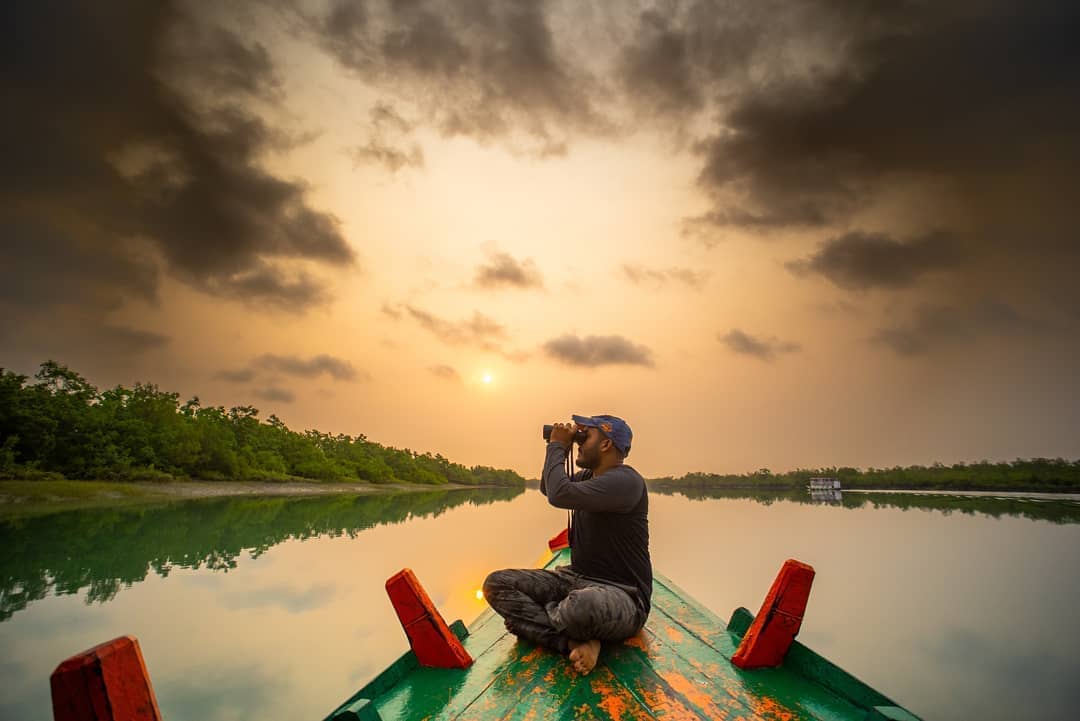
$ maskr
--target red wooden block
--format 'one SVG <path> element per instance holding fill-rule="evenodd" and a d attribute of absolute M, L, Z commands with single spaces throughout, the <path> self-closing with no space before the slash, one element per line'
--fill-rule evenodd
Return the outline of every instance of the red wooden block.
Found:
<path fill-rule="evenodd" d="M 732 658 L 733 664 L 745 669 L 776 666 L 781 663 L 800 629 L 815 573 L 811 566 L 790 558 L 785 562 L 773 583 L 758 613 Z"/>
<path fill-rule="evenodd" d="M 569 528 L 565 528 L 548 541 L 549 549 L 553 552 L 569 547 Z"/>
<path fill-rule="evenodd" d="M 409 640 L 412 650 L 422 666 L 444 668 L 466 668 L 472 664 L 473 660 L 454 633 L 450 629 L 411 570 L 406 568 L 387 580 L 386 589 L 395 610 Z"/>
<path fill-rule="evenodd" d="M 123 636 L 71 657 L 60 664 L 50 677 L 54 721 L 161 721 L 161 715 L 138 642 L 133 636 Z"/>

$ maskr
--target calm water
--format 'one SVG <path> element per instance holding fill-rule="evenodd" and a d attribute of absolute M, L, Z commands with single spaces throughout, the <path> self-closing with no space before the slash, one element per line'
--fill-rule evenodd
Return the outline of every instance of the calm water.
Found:
<path fill-rule="evenodd" d="M 516 492 L 466 492 L 299 499 L 218 499 L 134 510 L 73 512 L 0 524 L 0 720 L 51 720 L 48 677 L 59 661 L 76 652 L 124 633 L 139 638 L 166 721 L 319 720 L 407 647 L 381 584 L 404 566 L 413 568 L 447 618 L 471 620 L 484 606 L 474 595 L 488 569 L 534 565 L 545 549 L 545 541 L 565 523 L 565 514 L 548 506 L 536 490 Z M 927 719 L 1075 719 L 1080 697 L 1080 506 L 1075 500 L 846 494 L 842 505 L 813 505 L 798 498 L 653 496 L 651 515 L 654 566 L 724 618 L 739 604 L 756 610 L 781 563 L 791 556 L 814 565 L 817 574 L 800 640 Z"/>

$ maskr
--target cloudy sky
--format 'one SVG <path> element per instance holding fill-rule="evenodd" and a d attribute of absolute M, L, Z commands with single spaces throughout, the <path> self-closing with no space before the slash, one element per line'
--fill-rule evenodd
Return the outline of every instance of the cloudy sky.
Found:
<path fill-rule="evenodd" d="M 878 466 L 1039 456 L 1080 457 L 1080 237 L 1080 6 L 1073 2 L 742 0 L 640 3 L 563 1 L 146 3 L 2 3 L 0 54 L 7 109 L 0 117 L 4 170 L 0 187 L 0 366 L 29 374 L 47 357 L 69 364 L 101 386 L 148 381 L 214 405 L 252 404 L 298 428 L 317 428 L 537 475 L 541 458 L 540 425 L 577 413 L 622 415 L 636 431 L 631 462 L 648 476 L 826 465 Z"/>

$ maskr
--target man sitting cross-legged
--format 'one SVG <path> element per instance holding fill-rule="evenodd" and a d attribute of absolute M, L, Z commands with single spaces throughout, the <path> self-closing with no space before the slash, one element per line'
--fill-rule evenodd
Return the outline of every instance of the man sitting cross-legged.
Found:
<path fill-rule="evenodd" d="M 602 641 L 620 641 L 634 636 L 643 627 L 650 609 L 652 574 L 648 545 L 648 495 L 643 477 L 623 462 L 630 449 L 632 434 L 626 422 L 613 416 L 573 416 L 574 424 L 554 424 L 539 487 L 553 506 L 573 510 L 570 527 L 571 565 L 552 569 L 509 569 L 492 572 L 484 582 L 484 594 L 491 607 L 504 618 L 507 630 L 521 637 L 568 656 L 577 672 L 587 675 L 596 665 Z M 576 464 L 584 469 L 569 478 L 564 468 L 567 451 L 578 431 L 584 432 Z"/>

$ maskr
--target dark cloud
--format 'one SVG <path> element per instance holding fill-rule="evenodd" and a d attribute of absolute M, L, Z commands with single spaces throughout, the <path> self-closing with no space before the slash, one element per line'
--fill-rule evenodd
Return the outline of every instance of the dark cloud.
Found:
<path fill-rule="evenodd" d="M 447 365 L 435 365 L 428 368 L 429 372 L 439 378 L 450 381 L 457 382 L 461 381 L 460 375 L 456 369 Z"/>
<path fill-rule="evenodd" d="M 88 239 L 80 241 L 40 218 L 20 217 L 0 218 L 0 236 L 4 241 L 0 271 L 0 304 L 9 306 L 14 315 L 28 308 L 52 308 L 74 302 L 84 307 L 90 306 L 103 312 L 118 309 L 127 297 L 135 297 L 148 303 L 156 303 L 159 278 L 157 263 L 121 241 L 99 247 Z"/>
<path fill-rule="evenodd" d="M 603 336 L 589 336 L 582 338 L 572 334 L 567 334 L 546 342 L 542 348 L 550 357 L 570 365 L 595 367 L 605 365 L 639 365 L 649 367 L 653 367 L 652 351 L 645 346 L 636 344 L 619 335 Z"/>
<path fill-rule="evenodd" d="M 291 271 L 260 261 L 253 261 L 249 270 L 235 274 L 227 278 L 208 278 L 196 283 L 199 287 L 216 295 L 233 299 L 256 308 L 272 307 L 277 310 L 293 313 L 302 312 L 314 305 L 319 305 L 330 301 L 329 293 L 323 283 L 302 271 Z"/>
<path fill-rule="evenodd" d="M 681 135 L 690 117 L 727 101 L 747 84 L 755 68 L 760 72 L 771 51 L 781 54 L 781 48 L 767 45 L 782 37 L 786 25 L 797 24 L 790 9 L 771 3 L 723 0 L 699 0 L 693 2 L 669 3 L 646 9 L 638 14 L 633 32 L 624 41 L 616 58 L 617 78 L 623 95 L 636 117 L 652 117 Z"/>
<path fill-rule="evenodd" d="M 370 112 L 373 127 L 379 132 L 402 133 L 410 133 L 415 125 L 406 119 L 395 109 L 393 105 L 385 102 L 377 102 Z"/>
<path fill-rule="evenodd" d="M 1022 337 L 1046 330 L 1044 321 L 1026 315 L 1009 303 L 991 299 L 984 300 L 967 306 L 924 305 L 918 308 L 909 320 L 878 329 L 870 338 L 872 343 L 883 346 L 902 356 L 909 357 L 923 356 L 944 348 L 962 343 L 970 345 L 989 337 Z"/>
<path fill-rule="evenodd" d="M 531 258 L 520 262 L 507 253 L 497 252 L 491 254 L 487 263 L 478 267 L 473 284 L 479 288 L 492 289 L 508 287 L 525 289 L 543 287 L 543 278 Z"/>
<path fill-rule="evenodd" d="M 162 34 L 158 52 L 176 82 L 211 89 L 215 92 L 236 95 L 244 94 L 269 100 L 280 100 L 282 84 L 268 51 L 261 43 L 245 44 L 236 34 L 219 27 L 202 25 L 191 17 L 178 14 Z M 197 65 L 191 63 L 192 58 L 200 59 Z"/>
<path fill-rule="evenodd" d="M 137 354 L 163 347 L 170 342 L 170 337 L 151 331 L 110 324 L 105 324 L 95 330 L 100 343 L 114 352 L 129 354 Z"/>
<path fill-rule="evenodd" d="M 217 372 L 214 377 L 218 379 L 233 383 L 248 383 L 254 380 L 256 374 L 254 370 L 250 368 L 244 368 L 233 370 L 222 370 Z"/>
<path fill-rule="evenodd" d="M 778 354 L 798 352 L 802 347 L 797 343 L 779 340 L 775 338 L 761 338 L 750 335 L 739 329 L 732 329 L 728 333 L 717 336 L 719 340 L 732 351 L 740 354 L 747 355 L 766 361 L 774 360 Z"/>
<path fill-rule="evenodd" d="M 1027 3 L 883 3 L 871 5 L 818 0 L 777 11 L 767 22 L 748 28 L 760 51 L 747 57 L 743 64 L 764 69 L 757 80 L 744 82 L 721 102 L 719 130 L 701 145 L 704 163 L 699 179 L 702 187 L 717 198 L 717 208 L 702 219 L 720 226 L 767 227 L 826 224 L 870 203 L 884 189 L 935 182 L 950 195 L 952 214 L 959 215 L 966 200 L 986 204 L 996 192 L 1017 191 L 1033 204 L 1001 209 L 1033 218 L 1050 203 L 1063 213 L 1054 186 L 1062 173 L 1073 178 L 1080 141 L 1072 130 L 1080 121 L 1080 93 L 1075 92 L 1080 60 L 1072 41 L 1080 27 L 1080 11 L 1075 4 L 1047 1 Z M 802 52 L 781 52 L 802 43 Z"/>
<path fill-rule="evenodd" d="M 349 156 L 353 161 L 355 167 L 364 164 L 377 164 L 381 165 L 393 174 L 405 167 L 421 168 L 424 164 L 423 152 L 418 145 L 414 143 L 408 148 L 399 148 L 379 139 L 370 139 L 366 145 L 354 147 L 348 151 Z"/>
<path fill-rule="evenodd" d="M 426 1 L 353 3 L 347 0 L 336 0 L 324 15 L 307 19 L 307 26 L 322 46 L 343 65 L 367 81 L 414 105 L 446 135 L 467 135 L 480 139 L 505 138 L 519 132 L 535 139 L 542 154 L 564 153 L 567 131 L 608 132 L 610 125 L 597 109 L 591 91 L 595 83 L 577 64 L 561 54 L 546 11 L 545 2 L 480 0 L 464 4 Z"/>
<path fill-rule="evenodd" d="M 621 268 L 624 276 L 633 283 L 637 285 L 651 285 L 655 287 L 660 287 L 673 283 L 679 283 L 692 288 L 700 288 L 706 281 L 709 273 L 702 271 L 696 271 L 686 268 L 672 267 L 660 269 L 631 264 L 623 264 Z"/>
<path fill-rule="evenodd" d="M 131 297 L 151 305 L 158 304 L 158 265 L 137 248 L 120 240 L 101 249 L 88 242 L 74 242 L 43 219 L 6 217 L 0 209 L 0 235 L 4 243 L 0 255 L 0 346 L 30 363 L 37 363 L 41 357 L 57 356 L 84 367 L 89 358 L 113 367 L 129 363 L 134 357 L 168 345 L 169 337 L 156 331 L 133 328 L 111 318 Z"/>
<path fill-rule="evenodd" d="M 750 0 L 693 0 L 660 5 L 641 13 L 618 54 L 619 79 L 626 103 L 641 117 L 665 121 L 677 137 L 694 126 L 700 166 L 697 181 L 712 206 L 683 222 L 683 233 L 710 246 L 749 230 L 763 237 L 790 237 L 791 230 L 827 232 L 835 238 L 789 269 L 822 274 L 843 288 L 904 288 L 931 272 L 950 271 L 955 282 L 926 289 L 923 302 L 964 307 L 1000 290 L 1037 304 L 1042 314 L 1080 319 L 1080 294 L 1066 269 L 1080 264 L 1080 207 L 1072 196 L 1080 180 L 1080 96 L 1080 57 L 1073 40 L 1080 32 L 1080 5 L 1052 0 L 1018 4 L 993 0 L 959 3 L 850 3 L 825 0 L 764 4 Z M 877 236 L 857 229 L 872 224 L 881 229 Z"/>
<path fill-rule="evenodd" d="M 305 378 L 312 378 L 325 374 L 337 380 L 349 381 L 358 379 L 361 375 L 349 361 L 331 356 L 326 354 L 322 354 L 305 359 L 298 356 L 265 354 L 255 359 L 252 363 L 253 367 Z"/>
<path fill-rule="evenodd" d="M 956 268 L 964 258 L 955 237 L 942 233 L 933 233 L 901 242 L 885 234 L 855 231 L 824 241 L 818 250 L 807 258 L 786 263 L 786 267 L 798 276 L 814 273 L 824 276 L 840 287 L 851 290 L 863 290 L 876 287 L 895 288 L 912 285 L 921 276 L 930 272 Z"/>
<path fill-rule="evenodd" d="M 279 94 L 280 83 L 266 48 L 219 27 L 196 21 L 164 3 L 121 2 L 109 4 L 4 4 L 0 14 L 0 44 L 4 48 L 0 74 L 13 112 L 0 117 L 0 135 L 4 143 L 5 172 L 0 183 L 0 226 L 47 239 L 47 249 L 60 268 L 41 270 L 40 251 L 18 246 L 3 266 L 43 277 L 46 286 L 60 285 L 58 298 L 75 303 L 99 303 L 102 292 L 111 296 L 107 302 L 155 296 L 159 271 L 212 294 L 297 310 L 327 300 L 322 284 L 311 276 L 290 271 L 286 263 L 302 259 L 336 266 L 352 264 L 353 255 L 334 216 L 310 207 L 304 182 L 276 177 L 261 166 L 262 155 L 291 141 L 247 108 Z M 89 265 L 113 265 L 99 276 L 88 272 L 80 283 L 62 285 L 66 264 L 97 256 Z"/>
<path fill-rule="evenodd" d="M 265 386 L 267 387 L 258 388 L 253 391 L 256 396 L 263 400 L 274 402 L 292 403 L 296 397 L 293 392 L 287 389 L 276 386 Z"/>
<path fill-rule="evenodd" d="M 705 107 L 702 85 L 695 76 L 695 66 L 691 57 L 694 40 L 689 34 L 673 27 L 673 19 L 651 9 L 641 13 L 637 37 L 622 52 L 619 70 L 621 82 L 638 104 L 655 115 L 665 116 L 696 112 Z"/>
<path fill-rule="evenodd" d="M 500 344 L 507 339 L 506 329 L 501 324 L 476 310 L 470 319 L 455 322 L 444 319 L 410 305 L 403 306 L 409 316 L 425 329 L 449 345 L 471 345 L 487 350 L 498 350 Z"/>

